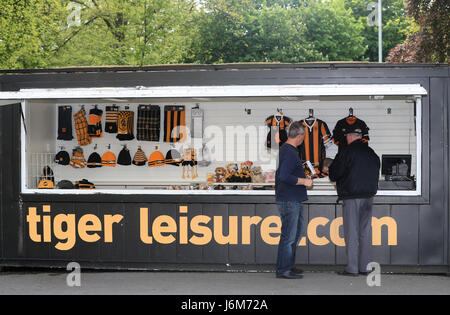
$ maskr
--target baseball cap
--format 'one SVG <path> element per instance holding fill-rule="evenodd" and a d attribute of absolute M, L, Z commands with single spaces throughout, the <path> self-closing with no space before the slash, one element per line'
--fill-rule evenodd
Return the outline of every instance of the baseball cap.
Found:
<path fill-rule="evenodd" d="M 354 133 L 358 134 L 362 134 L 362 130 L 359 127 L 350 125 L 350 126 L 347 127 L 344 133 L 347 134 Z"/>

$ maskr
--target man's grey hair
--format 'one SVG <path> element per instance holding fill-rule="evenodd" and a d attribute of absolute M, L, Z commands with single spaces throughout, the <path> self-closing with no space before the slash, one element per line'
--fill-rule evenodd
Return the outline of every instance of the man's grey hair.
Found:
<path fill-rule="evenodd" d="M 305 133 L 305 128 L 298 120 L 290 125 L 288 132 L 288 138 L 295 138 L 299 135 L 304 135 Z"/>

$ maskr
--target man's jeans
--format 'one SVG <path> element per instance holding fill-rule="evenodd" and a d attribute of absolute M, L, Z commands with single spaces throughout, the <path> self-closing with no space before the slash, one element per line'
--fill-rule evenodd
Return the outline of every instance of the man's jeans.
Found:
<path fill-rule="evenodd" d="M 294 268 L 296 252 L 303 230 L 303 207 L 301 202 L 293 201 L 282 201 L 277 203 L 281 218 L 282 223 L 280 240 L 278 248 L 278 254 L 276 268 L 276 274 L 281 275 Z"/>

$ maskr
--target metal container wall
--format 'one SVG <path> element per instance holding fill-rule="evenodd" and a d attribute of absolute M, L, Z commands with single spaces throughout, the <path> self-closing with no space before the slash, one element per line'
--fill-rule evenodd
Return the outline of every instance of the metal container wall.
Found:
<path fill-rule="evenodd" d="M 180 231 L 176 232 L 176 241 L 169 244 L 144 244 L 140 238 L 140 208 L 150 208 L 150 221 L 161 215 L 169 215 L 178 223 L 183 214 L 179 213 L 179 206 L 188 206 L 188 220 L 198 215 L 223 217 L 224 237 L 228 230 L 230 218 L 236 217 L 239 223 L 247 216 L 258 216 L 262 219 L 279 215 L 273 197 L 243 196 L 170 196 L 128 195 L 102 196 L 21 195 L 20 190 L 20 105 L 0 106 L 0 257 L 2 265 L 27 266 L 61 266 L 73 260 L 92 267 L 133 268 L 151 268 L 156 264 L 238 264 L 275 264 L 277 246 L 266 243 L 256 227 L 250 231 L 250 244 L 242 244 L 242 226 L 238 225 L 239 243 L 222 245 L 213 240 L 204 245 L 180 244 Z M 449 69 L 447 65 L 310 64 L 281 65 L 235 65 L 129 68 L 110 68 L 66 70 L 0 75 L 0 91 L 28 88 L 110 87 L 200 85 L 329 84 L 420 84 L 429 92 L 422 100 L 423 134 L 422 162 L 423 194 L 419 197 L 376 197 L 373 216 L 377 218 L 393 218 L 396 224 L 396 245 L 389 245 L 386 227 L 381 230 L 381 246 L 374 246 L 373 260 L 383 265 L 415 268 L 419 271 L 428 270 L 448 273 L 450 264 L 449 165 Z M 77 234 L 76 245 L 69 251 L 59 251 L 55 247 L 58 240 L 54 239 L 49 243 L 35 243 L 28 237 L 26 214 L 31 206 L 42 212 L 43 205 L 51 205 L 51 215 L 74 213 L 78 216 L 91 213 L 101 217 L 107 214 L 119 214 L 124 218 L 113 230 L 114 242 L 108 243 L 101 240 L 93 243 L 82 242 Z M 316 222 L 317 226 L 311 232 L 320 246 L 308 241 L 306 246 L 301 246 L 297 255 L 297 263 L 309 265 L 345 265 L 345 248 L 337 245 L 330 231 L 333 220 L 342 216 L 342 205 L 336 203 L 336 198 L 312 196 L 305 206 L 306 223 Z M 188 239 L 196 234 L 189 230 Z"/>

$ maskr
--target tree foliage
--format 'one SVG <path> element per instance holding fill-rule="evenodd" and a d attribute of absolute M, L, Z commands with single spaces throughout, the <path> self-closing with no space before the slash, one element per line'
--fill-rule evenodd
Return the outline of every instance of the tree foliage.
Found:
<path fill-rule="evenodd" d="M 307 39 L 320 54 L 321 60 L 328 61 L 342 61 L 361 60 L 366 50 L 362 33 L 363 27 L 354 17 L 351 9 L 346 8 L 344 0 L 327 0 L 323 1 L 309 1 L 308 6 L 304 9 L 305 13 L 304 23 L 307 25 Z"/>
<path fill-rule="evenodd" d="M 362 61 L 377 61 L 377 29 L 367 25 L 367 5 L 370 0 L 1 0 L 0 5 L 0 68 L 38 68 L 68 66 L 135 65 L 182 63 L 280 62 L 339 61 L 355 60 Z M 448 0 L 408 0 L 408 12 L 403 6 L 402 0 L 383 0 L 384 56 L 393 47 L 407 39 L 403 46 L 397 46 L 394 55 L 401 55 L 400 60 L 422 61 L 427 60 L 443 61 L 448 55 Z"/>
<path fill-rule="evenodd" d="M 405 0 L 407 5 L 407 9 L 409 16 L 413 18 L 420 28 L 417 31 L 409 35 L 404 43 L 398 45 L 390 51 L 388 61 L 393 62 L 449 62 L 449 50 L 450 44 L 449 40 L 450 32 L 450 2 L 447 0 Z"/>
<path fill-rule="evenodd" d="M 203 1 L 204 9 L 196 18 L 197 36 L 193 43 L 192 50 L 193 62 L 211 63 L 224 62 L 252 62 L 256 61 L 275 62 L 294 62 L 336 60 L 353 60 L 362 56 L 366 48 L 362 44 L 361 27 L 351 15 L 351 10 L 346 9 L 343 0 L 309 1 L 270 1 L 254 0 L 240 1 L 218 0 Z"/>
<path fill-rule="evenodd" d="M 383 44 L 383 61 L 386 58 L 390 50 L 398 44 L 404 41 L 408 35 L 412 33 L 415 25 L 412 19 L 408 17 L 406 9 L 403 0 L 383 0 L 382 5 Z M 369 14 L 377 14 L 369 5 L 372 2 L 376 3 L 378 1 L 360 0 L 345 0 L 346 7 L 352 9 L 353 15 L 359 22 L 362 27 L 362 34 L 364 38 L 363 43 L 367 49 L 363 57 L 363 60 L 378 61 L 378 26 L 369 26 L 368 19 Z"/>
<path fill-rule="evenodd" d="M 185 51 L 184 47 L 189 44 L 189 29 L 187 25 L 190 11 L 194 8 L 194 0 L 92 0 L 88 1 L 75 1 L 82 7 L 82 22 L 79 26 L 71 27 L 71 33 L 66 39 L 64 47 L 59 47 L 58 53 L 55 57 L 55 64 L 84 64 L 107 65 L 137 65 L 179 62 L 183 60 Z M 73 58 L 77 59 L 72 62 Z"/>
<path fill-rule="evenodd" d="M 0 68 L 31 68 L 46 67 L 53 52 L 62 26 L 61 19 L 63 12 L 63 8 L 60 1 L 56 0 L 42 0 L 38 1 L 26 0 L 19 1 L 15 0 L 2 0 L 0 3 Z"/>
<path fill-rule="evenodd" d="M 268 5 L 264 2 L 258 1 L 211 0 L 203 3 L 205 8 L 195 18 L 195 24 L 197 28 L 191 49 L 191 57 L 190 62 L 211 63 L 246 62 L 297 62 L 315 60 L 321 56 L 312 48 L 311 43 L 306 41 L 306 27 L 302 21 L 302 13 L 298 10 L 291 9 L 276 5 Z"/>

